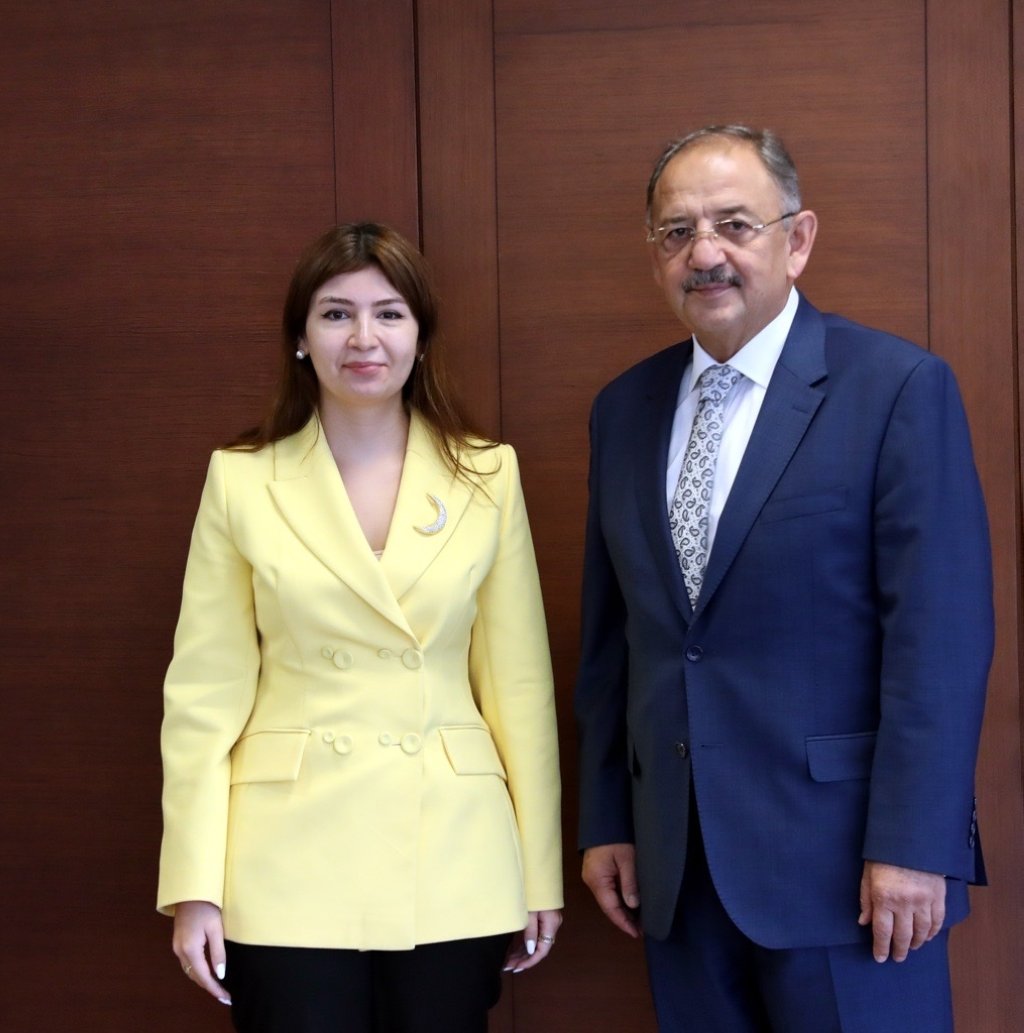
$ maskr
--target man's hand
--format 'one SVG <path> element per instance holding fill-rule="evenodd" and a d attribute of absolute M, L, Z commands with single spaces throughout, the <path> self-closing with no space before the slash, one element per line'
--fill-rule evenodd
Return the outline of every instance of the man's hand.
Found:
<path fill-rule="evenodd" d="M 945 876 L 866 860 L 860 886 L 860 925 L 873 925 L 873 957 L 878 962 L 884 962 L 890 955 L 896 963 L 905 960 L 910 950 L 918 948 L 931 939 L 941 930 L 945 917 Z"/>
<path fill-rule="evenodd" d="M 639 937 L 639 930 L 634 913 L 640 904 L 636 877 L 635 848 L 633 844 L 621 843 L 592 847 L 584 851 L 582 869 L 582 878 L 593 894 L 598 904 L 612 923 L 633 938 Z"/>

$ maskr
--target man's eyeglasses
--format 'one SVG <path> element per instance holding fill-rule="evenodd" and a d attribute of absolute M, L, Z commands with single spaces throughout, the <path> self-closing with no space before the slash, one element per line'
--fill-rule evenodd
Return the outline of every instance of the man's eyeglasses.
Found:
<path fill-rule="evenodd" d="M 709 229 L 699 230 L 687 225 L 668 225 L 649 230 L 647 236 L 647 241 L 658 245 L 665 254 L 672 256 L 693 246 L 700 237 L 704 236 L 742 247 L 750 244 L 757 236 L 770 227 L 797 214 L 797 212 L 788 212 L 768 222 L 753 224 L 741 218 L 731 217 L 714 222 Z"/>

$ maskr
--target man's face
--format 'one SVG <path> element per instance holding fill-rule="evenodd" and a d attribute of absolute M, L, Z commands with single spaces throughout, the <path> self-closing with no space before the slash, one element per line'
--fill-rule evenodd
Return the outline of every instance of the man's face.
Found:
<path fill-rule="evenodd" d="M 804 268 L 813 243 L 817 219 L 807 211 L 768 228 L 742 247 L 706 232 L 676 254 L 669 255 L 656 243 L 651 244 L 654 277 L 679 319 L 696 334 L 702 345 L 719 362 L 726 361 L 782 311 L 791 286 Z M 670 161 L 656 185 L 651 214 L 652 226 L 685 225 L 700 231 L 711 229 L 714 223 L 732 216 L 754 225 L 771 222 L 783 214 L 780 192 L 752 146 L 743 141 L 715 138 L 693 144 Z"/>

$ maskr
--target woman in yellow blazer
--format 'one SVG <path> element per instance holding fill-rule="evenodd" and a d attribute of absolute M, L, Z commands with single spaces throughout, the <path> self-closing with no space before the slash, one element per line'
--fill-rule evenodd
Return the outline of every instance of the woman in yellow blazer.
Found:
<path fill-rule="evenodd" d="M 547 956 L 560 923 L 561 891 L 558 760 L 549 655 L 535 559 L 513 450 L 472 436 L 447 390 L 434 300 L 422 258 L 399 234 L 375 223 L 335 228 L 316 241 L 299 261 L 284 308 L 284 368 L 276 404 L 264 424 L 213 456 L 194 529 L 174 650 L 165 685 L 163 839 L 157 907 L 175 918 L 173 946 L 186 975 L 232 1008 L 234 1027 L 244 1033 L 318 1033 L 325 1030 L 481 1033 L 500 990 L 500 964 L 520 972 Z"/>

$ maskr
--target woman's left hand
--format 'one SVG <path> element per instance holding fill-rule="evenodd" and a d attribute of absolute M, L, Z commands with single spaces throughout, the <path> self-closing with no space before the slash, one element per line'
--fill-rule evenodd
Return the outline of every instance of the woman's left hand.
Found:
<path fill-rule="evenodd" d="M 529 912 L 528 921 L 524 930 L 515 938 L 507 956 L 504 971 L 518 973 L 535 966 L 547 957 L 555 943 L 558 930 L 562 923 L 562 914 L 560 910 L 545 910 L 537 912 Z"/>

